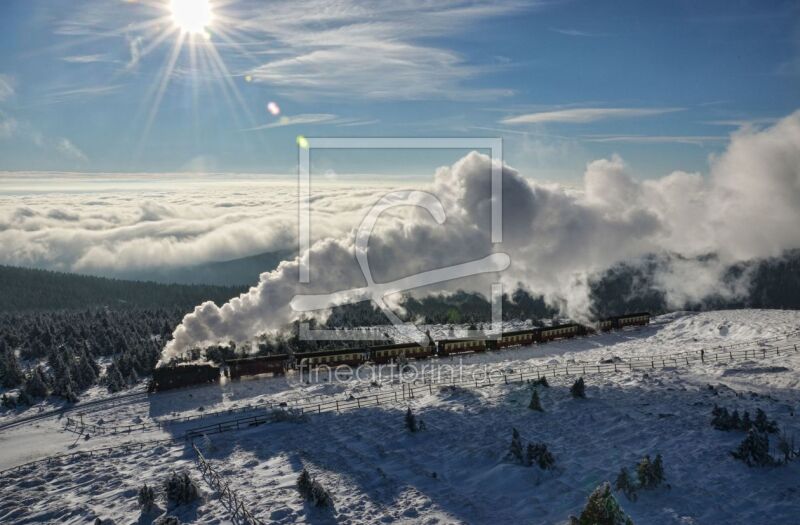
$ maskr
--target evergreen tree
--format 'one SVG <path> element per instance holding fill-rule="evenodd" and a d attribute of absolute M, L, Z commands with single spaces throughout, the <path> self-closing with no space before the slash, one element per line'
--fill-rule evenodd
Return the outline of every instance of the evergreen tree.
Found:
<path fill-rule="evenodd" d="M 16 398 L 13 397 L 4 393 L 0 402 L 4 408 L 11 409 L 17 408 L 16 407 Z"/>
<path fill-rule="evenodd" d="M 523 453 L 523 449 L 521 437 L 519 433 L 516 428 L 512 428 L 512 440 L 509 448 L 509 452 L 510 456 L 520 463 L 524 463 Z"/>
<path fill-rule="evenodd" d="M 588 499 L 587 503 L 579 517 L 570 521 L 577 525 L 633 525 L 632 520 L 624 512 L 617 501 L 612 494 L 609 482 L 605 482 L 594 490 Z"/>
<path fill-rule="evenodd" d="M 636 469 L 639 485 L 642 489 L 652 489 L 656 488 L 662 483 L 664 478 L 663 467 L 663 461 L 660 453 L 653 462 L 648 454 L 639 463 Z"/>
<path fill-rule="evenodd" d="M 762 409 L 758 408 L 756 411 L 756 415 L 754 423 L 754 426 L 757 431 L 764 433 L 778 433 L 778 424 L 774 421 L 770 421 L 767 417 L 765 413 Z"/>
<path fill-rule="evenodd" d="M 748 431 L 752 426 L 752 422 L 748 411 L 745 411 L 742 417 L 740 429 L 743 430 Z"/>
<path fill-rule="evenodd" d="M 25 382 L 24 388 L 23 388 L 27 395 L 32 398 L 43 398 L 47 396 L 49 392 L 49 388 L 47 382 L 46 377 L 41 367 L 37 366 L 31 373 Z"/>
<path fill-rule="evenodd" d="M 625 467 L 622 467 L 614 483 L 614 489 L 623 493 L 629 501 L 634 501 L 637 499 L 635 482 L 634 483 Z"/>
<path fill-rule="evenodd" d="M 311 495 L 312 481 L 310 475 L 306 469 L 303 469 L 297 480 L 297 488 L 302 497 L 307 498 Z"/>
<path fill-rule="evenodd" d="M 774 460 L 769 453 L 769 441 L 768 434 L 759 432 L 753 427 L 748 433 L 745 439 L 739 445 L 735 451 L 731 452 L 732 456 L 743 461 L 749 466 L 767 466 L 773 464 Z"/>
<path fill-rule="evenodd" d="M 411 432 L 416 432 L 420 429 L 417 420 L 410 407 L 408 407 L 405 417 L 405 425 L 407 429 Z"/>
<path fill-rule="evenodd" d="M 585 388 L 585 384 L 583 378 L 579 377 L 574 383 L 570 389 L 571 395 L 575 398 L 586 398 Z"/>
<path fill-rule="evenodd" d="M 542 412 L 543 411 L 537 389 L 533 389 L 532 396 L 529 405 L 529 409 L 538 411 Z"/>
<path fill-rule="evenodd" d="M 148 486 L 146 483 L 138 490 L 138 503 L 144 512 L 146 513 L 151 511 L 155 504 L 155 492 L 153 488 Z"/>

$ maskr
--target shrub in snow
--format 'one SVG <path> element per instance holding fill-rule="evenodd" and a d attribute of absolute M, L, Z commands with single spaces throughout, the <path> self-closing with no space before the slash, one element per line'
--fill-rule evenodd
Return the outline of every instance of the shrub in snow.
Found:
<path fill-rule="evenodd" d="M 555 459 L 552 453 L 547 448 L 546 444 L 542 443 L 529 443 L 526 450 L 525 463 L 530 466 L 535 465 L 544 470 L 552 469 L 555 465 Z"/>
<path fill-rule="evenodd" d="M 146 484 L 139 488 L 138 495 L 138 502 L 140 506 L 145 513 L 149 512 L 155 504 L 155 497 L 156 497 L 154 489 Z"/>
<path fill-rule="evenodd" d="M 4 393 L 0 402 L 4 408 L 11 409 L 15 408 L 17 403 L 16 404 L 16 399 L 14 396 L 10 396 Z"/>
<path fill-rule="evenodd" d="M 411 432 L 416 432 L 421 430 L 420 425 L 418 422 L 416 417 L 413 413 L 410 407 L 407 410 L 405 417 L 405 425 L 407 429 Z"/>
<path fill-rule="evenodd" d="M 533 389 L 532 396 L 529 405 L 528 409 L 539 411 L 543 411 L 537 389 Z"/>
<path fill-rule="evenodd" d="M 719 407 L 715 404 L 712 410 L 712 426 L 718 430 L 729 431 L 735 430 L 748 431 L 753 428 L 762 433 L 776 433 L 778 430 L 777 422 L 769 420 L 763 410 L 757 408 L 755 420 L 751 420 L 749 413 L 745 411 L 741 419 L 737 409 L 730 414 L 727 409 Z"/>
<path fill-rule="evenodd" d="M 309 501 L 318 507 L 325 507 L 332 506 L 333 502 L 332 498 L 320 483 L 312 478 L 306 469 L 303 469 L 297 481 L 297 487 L 299 492 L 303 498 Z"/>
<path fill-rule="evenodd" d="M 584 381 L 582 377 L 576 380 L 570 389 L 571 395 L 575 398 L 586 398 L 585 389 L 585 385 Z"/>
<path fill-rule="evenodd" d="M 614 489 L 624 494 L 628 500 L 633 501 L 637 500 L 636 490 L 636 486 L 625 467 L 622 467 L 614 483 Z"/>
<path fill-rule="evenodd" d="M 533 387 L 541 386 L 545 387 L 549 387 L 549 384 L 547 379 L 544 375 L 538 379 L 534 380 L 531 380 L 530 383 Z"/>
<path fill-rule="evenodd" d="M 653 461 L 648 454 L 639 462 L 636 469 L 639 486 L 644 489 L 654 489 L 661 485 L 664 480 L 663 463 L 662 457 L 659 453 Z"/>
<path fill-rule="evenodd" d="M 745 462 L 749 466 L 766 466 L 774 464 L 774 460 L 769 453 L 769 439 L 767 434 L 759 432 L 754 427 L 748 433 L 745 439 L 739 445 L 736 450 L 730 453 L 735 458 Z"/>
<path fill-rule="evenodd" d="M 612 494 L 609 482 L 605 482 L 597 487 L 589 497 L 586 505 L 578 518 L 573 517 L 569 520 L 571 525 L 633 525 L 632 520 L 624 512 Z"/>
<path fill-rule="evenodd" d="M 158 517 L 154 522 L 153 520 L 153 525 L 182 525 L 178 517 L 166 515 Z"/>
<path fill-rule="evenodd" d="M 512 458 L 521 463 L 524 463 L 522 441 L 519 433 L 516 428 L 512 428 L 512 440 L 509 449 L 509 454 Z"/>
<path fill-rule="evenodd" d="M 199 498 L 199 489 L 196 484 L 186 472 L 177 473 L 173 471 L 165 482 L 165 491 L 168 502 L 178 505 L 191 503 Z"/>
<path fill-rule="evenodd" d="M 308 416 L 303 412 L 297 409 L 288 408 L 286 409 L 276 409 L 272 411 L 272 417 L 275 422 L 286 422 L 299 423 L 308 421 Z"/>

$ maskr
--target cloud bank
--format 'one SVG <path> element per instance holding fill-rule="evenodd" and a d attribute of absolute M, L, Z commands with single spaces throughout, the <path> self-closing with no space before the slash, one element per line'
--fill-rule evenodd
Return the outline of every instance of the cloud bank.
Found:
<path fill-rule="evenodd" d="M 728 150 L 712 161 L 709 176 L 678 171 L 656 180 L 638 180 L 619 156 L 597 160 L 587 165 L 582 188 L 575 190 L 556 185 L 543 185 L 522 177 L 515 169 L 503 166 L 503 243 L 500 249 L 511 256 L 511 268 L 495 277 L 511 287 L 521 283 L 579 320 L 589 313 L 589 279 L 615 264 L 655 253 L 679 254 L 660 270 L 655 280 L 673 304 L 715 293 L 723 295 L 742 294 L 741 283 L 721 284 L 721 272 L 727 264 L 752 258 L 777 256 L 787 249 L 800 247 L 800 122 L 799 111 L 765 130 L 743 129 L 733 135 Z M 384 219 L 373 236 L 367 253 L 377 282 L 478 258 L 490 252 L 490 160 L 473 152 L 450 167 L 438 169 L 432 187 L 447 212 L 447 222 L 442 227 L 418 209 Z M 257 286 L 222 306 L 207 302 L 185 317 L 162 356 L 167 360 L 193 346 L 216 341 L 244 341 L 262 331 L 278 327 L 294 316 L 288 303 L 295 293 L 324 293 L 365 285 L 355 263 L 353 235 L 322 239 L 293 261 L 285 261 L 276 271 L 263 274 Z M 311 263 L 312 284 L 300 288 L 297 283 L 299 267 Z M 463 286 L 486 292 L 486 282 L 480 279 Z M 712 253 L 718 256 L 700 262 L 692 258 Z"/>

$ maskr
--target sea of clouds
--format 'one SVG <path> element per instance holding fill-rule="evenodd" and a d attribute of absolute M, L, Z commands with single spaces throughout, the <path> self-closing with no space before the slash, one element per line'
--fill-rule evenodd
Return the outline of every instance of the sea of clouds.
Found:
<path fill-rule="evenodd" d="M 440 225 L 425 210 L 411 206 L 384 215 L 373 232 L 367 254 L 377 282 L 397 279 L 429 270 L 476 259 L 498 250 L 511 257 L 511 267 L 500 273 L 426 287 L 423 293 L 461 288 L 488 294 L 489 282 L 502 282 L 508 291 L 520 285 L 540 295 L 575 319 L 586 319 L 591 302 L 589 284 L 592 278 L 616 264 L 652 254 L 670 254 L 669 263 L 659 267 L 655 282 L 674 306 L 712 294 L 733 296 L 747 292 L 747 279 L 723 283 L 721 276 L 730 263 L 775 256 L 800 246 L 800 115 L 799 111 L 764 129 L 746 127 L 733 134 L 726 150 L 711 160 L 708 174 L 675 172 L 658 179 L 639 179 L 618 155 L 588 163 L 580 188 L 540 183 L 508 166 L 503 166 L 503 243 L 491 245 L 491 159 L 475 152 L 436 172 L 431 180 L 412 186 L 430 192 L 440 200 L 448 218 Z M 221 178 L 126 189 L 119 181 L 104 189 L 85 191 L 0 191 L 0 263 L 109 274 L 133 268 L 181 266 L 297 247 L 297 185 L 292 181 Z M 311 195 L 313 248 L 267 273 L 246 293 L 224 305 L 200 304 L 176 329 L 163 357 L 170 358 L 193 346 L 220 341 L 246 341 L 262 331 L 280 327 L 296 315 L 289 303 L 296 293 L 328 293 L 366 285 L 355 259 L 354 232 L 369 207 L 390 190 L 410 186 L 362 183 L 315 184 Z M 298 285 L 299 266 L 310 265 L 311 284 Z"/>

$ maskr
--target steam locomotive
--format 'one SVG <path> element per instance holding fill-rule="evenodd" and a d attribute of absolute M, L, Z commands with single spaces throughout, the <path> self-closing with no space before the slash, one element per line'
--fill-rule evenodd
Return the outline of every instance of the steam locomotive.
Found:
<path fill-rule="evenodd" d="M 443 357 L 461 354 L 499 350 L 510 347 L 545 343 L 553 340 L 571 338 L 633 326 L 649 325 L 651 314 L 644 312 L 601 319 L 595 328 L 576 323 L 569 323 L 529 329 L 505 332 L 498 338 L 481 337 L 443 339 L 436 341 L 430 338 L 425 344 L 415 343 L 383 344 L 356 349 L 352 348 L 325 350 L 295 354 L 275 354 L 226 360 L 221 366 L 209 364 L 180 364 L 155 368 L 148 390 L 154 392 L 218 382 L 222 376 L 235 380 L 244 377 L 265 374 L 280 375 L 295 369 L 305 370 L 325 366 L 333 368 L 340 365 L 356 366 L 367 363 L 381 364 L 393 362 L 403 359 L 422 359 L 436 356 Z"/>

